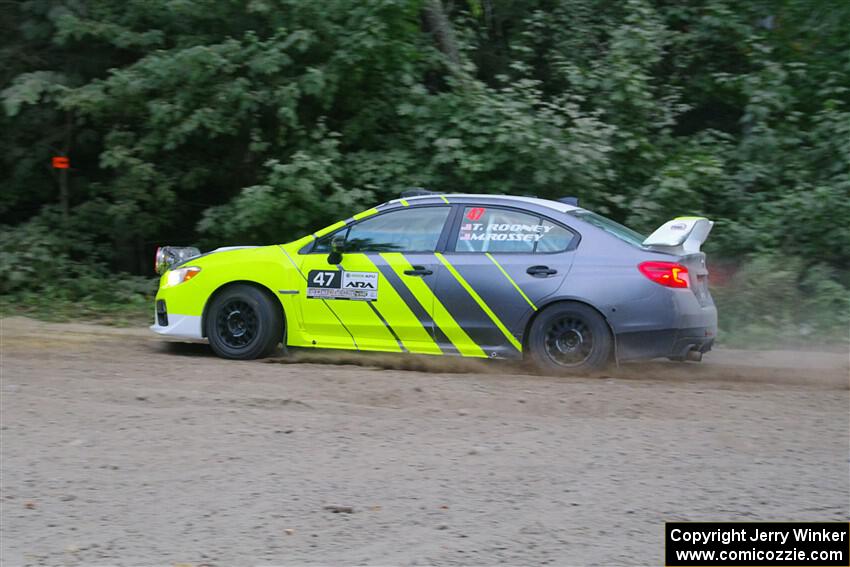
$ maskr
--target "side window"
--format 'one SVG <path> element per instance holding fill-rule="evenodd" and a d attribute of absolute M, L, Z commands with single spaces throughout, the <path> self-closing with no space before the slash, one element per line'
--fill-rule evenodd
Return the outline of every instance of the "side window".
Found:
<path fill-rule="evenodd" d="M 542 222 L 543 232 L 541 238 L 538 240 L 535 252 L 540 253 L 552 253 L 565 251 L 570 245 L 575 237 L 575 234 L 569 230 L 561 226 L 544 219 Z"/>
<path fill-rule="evenodd" d="M 331 241 L 334 237 L 341 236 L 345 237 L 350 229 L 347 227 L 322 237 L 318 240 L 316 242 L 310 252 L 313 253 L 320 253 L 327 254 L 331 252 Z"/>
<path fill-rule="evenodd" d="M 487 207 L 465 207 L 455 246 L 455 252 L 494 252 L 547 253 L 565 251 L 574 237 L 572 232 L 536 215 L 509 210 Z"/>
<path fill-rule="evenodd" d="M 366 219 L 350 227 L 346 239 L 346 250 L 350 252 L 430 252 L 435 250 L 445 222 L 450 211 L 450 207 L 417 207 L 397 210 Z M 320 240 L 314 250 L 319 250 Z"/>

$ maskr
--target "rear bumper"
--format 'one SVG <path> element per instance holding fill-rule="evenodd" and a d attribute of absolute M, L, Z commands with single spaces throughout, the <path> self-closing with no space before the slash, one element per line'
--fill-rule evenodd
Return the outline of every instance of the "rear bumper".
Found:
<path fill-rule="evenodd" d="M 645 301 L 639 301 L 629 305 L 627 309 L 618 308 L 618 313 L 624 311 L 631 317 L 617 325 L 613 326 L 616 339 L 616 352 L 618 360 L 665 358 L 683 359 L 689 351 L 694 350 L 704 353 L 711 349 L 717 334 L 717 310 L 710 295 L 701 301 L 688 289 L 668 289 L 659 287 L 658 293 Z"/>
<path fill-rule="evenodd" d="M 691 328 L 644 331 L 619 334 L 616 338 L 617 357 L 620 361 L 637 359 L 666 358 L 683 359 L 688 351 L 694 350 L 704 353 L 710 351 L 716 338 L 716 327 L 695 327 Z"/>

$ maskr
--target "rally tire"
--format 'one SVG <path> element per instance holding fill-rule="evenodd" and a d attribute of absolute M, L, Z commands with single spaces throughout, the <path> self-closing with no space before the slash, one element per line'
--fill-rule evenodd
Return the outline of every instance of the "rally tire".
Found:
<path fill-rule="evenodd" d="M 543 310 L 533 321 L 529 331 L 528 350 L 532 364 L 540 371 L 549 374 L 585 373 L 605 368 L 611 361 L 613 349 L 613 340 L 607 323 L 599 313 L 588 305 L 568 302 L 555 304 Z"/>
<path fill-rule="evenodd" d="M 208 309 L 205 320 L 205 332 L 214 353 L 225 359 L 247 360 L 265 357 L 274 352 L 282 338 L 283 322 L 281 305 L 261 290 L 251 285 L 237 284 L 229 286 L 215 295 Z"/>

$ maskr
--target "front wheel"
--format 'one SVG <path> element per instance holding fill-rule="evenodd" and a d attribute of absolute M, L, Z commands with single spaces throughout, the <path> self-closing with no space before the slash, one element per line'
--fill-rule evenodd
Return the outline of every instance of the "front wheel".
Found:
<path fill-rule="evenodd" d="M 575 303 L 561 303 L 547 308 L 536 317 L 530 328 L 528 344 L 532 361 L 542 372 L 563 374 L 573 372 L 579 373 L 602 369 L 610 362 L 613 346 L 613 341 L 607 323 L 597 311 L 586 305 Z"/>
<path fill-rule="evenodd" d="M 259 289 L 249 285 L 240 284 L 231 286 L 216 295 L 209 307 L 206 317 L 206 333 L 212 350 L 221 358 L 245 360 L 264 357 L 273 352 L 282 338 L 282 311 L 280 306 Z"/>

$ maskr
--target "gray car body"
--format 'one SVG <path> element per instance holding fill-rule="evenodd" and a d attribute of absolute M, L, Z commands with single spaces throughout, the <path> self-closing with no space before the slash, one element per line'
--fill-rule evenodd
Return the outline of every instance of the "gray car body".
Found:
<path fill-rule="evenodd" d="M 590 305 L 605 319 L 615 340 L 616 360 L 664 357 L 680 359 L 690 350 L 705 352 L 711 349 L 717 330 L 717 311 L 706 286 L 707 276 L 704 253 L 678 255 L 635 246 L 571 214 L 579 208 L 548 200 L 522 197 L 447 194 L 391 201 L 377 207 L 379 213 L 404 207 L 453 206 L 436 249 L 450 263 L 522 346 L 534 317 L 553 303 L 569 301 Z M 497 207 L 535 214 L 570 229 L 578 236 L 566 251 L 554 253 L 494 253 L 492 259 L 482 252 L 453 252 L 453 245 L 465 207 Z M 433 253 L 404 253 L 409 262 L 434 272 L 422 277 L 459 324 L 489 356 L 499 358 L 520 358 L 522 353 L 494 323 L 492 318 Z M 653 261 L 681 262 L 688 267 L 692 281 L 692 289 L 672 289 L 653 282 L 637 270 L 640 262 Z M 402 291 L 405 287 L 378 253 L 367 253 L 391 284 Z M 431 331 L 439 343 L 451 352 L 451 344 L 431 320 Z M 547 276 L 531 275 L 526 271 L 532 266 L 544 266 L 557 273 Z M 501 272 L 499 265 L 524 293 L 524 298 Z M 312 245 L 302 249 L 301 254 L 312 253 Z"/>

